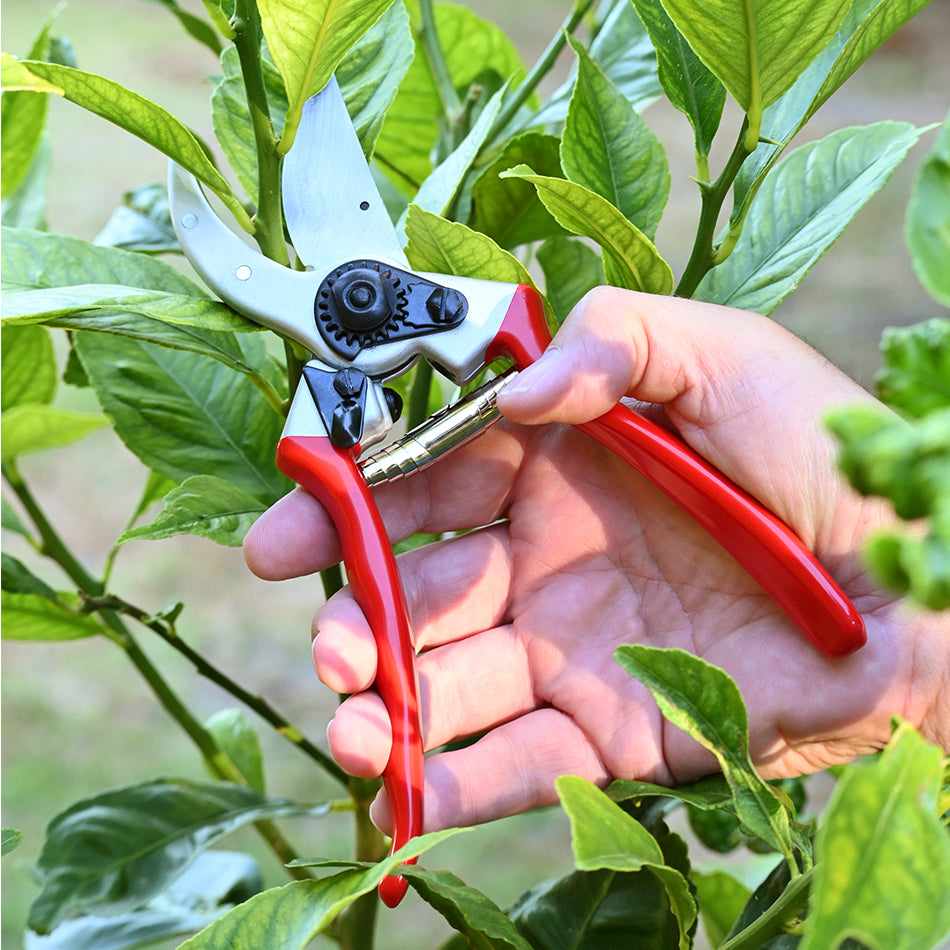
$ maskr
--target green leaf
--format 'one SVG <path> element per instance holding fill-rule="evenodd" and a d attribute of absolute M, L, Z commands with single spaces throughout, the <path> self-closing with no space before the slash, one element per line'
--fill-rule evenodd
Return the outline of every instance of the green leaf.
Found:
<path fill-rule="evenodd" d="M 47 936 L 40 936 L 29 930 L 25 933 L 24 950 L 135 950 L 156 944 L 164 946 L 171 937 L 183 938 L 207 926 L 234 904 L 250 897 L 261 889 L 260 870 L 255 860 L 247 855 L 235 852 L 209 851 L 199 855 L 191 866 L 166 890 L 143 906 L 128 913 L 111 916 L 84 915 L 64 921 Z"/>
<path fill-rule="evenodd" d="M 922 284 L 938 302 L 950 307 L 950 267 L 946 266 L 950 258 L 950 114 L 942 126 L 935 144 L 925 159 L 916 177 L 907 211 L 905 231 L 906 242 L 915 271 Z"/>
<path fill-rule="evenodd" d="M 573 308 L 587 292 L 605 282 L 602 260 L 589 246 L 575 239 L 564 237 L 558 237 L 547 240 L 535 254 L 545 276 L 545 293 L 557 317 L 558 322 L 562 322 Z"/>
<path fill-rule="evenodd" d="M 65 98 L 140 138 L 191 172 L 222 200 L 245 230 L 254 231 L 248 216 L 235 197 L 228 183 L 217 170 L 198 139 L 178 120 L 164 109 L 140 95 L 109 79 L 69 67 L 55 64 L 30 61 L 25 64 L 31 72 L 63 89 Z"/>
<path fill-rule="evenodd" d="M 772 789 L 757 774 L 749 756 L 747 715 L 741 695 L 733 680 L 720 669 L 683 650 L 653 648 L 640 645 L 625 645 L 618 648 L 614 657 L 621 666 L 650 689 L 661 711 L 670 722 L 682 729 L 716 756 L 732 791 L 736 812 L 748 832 L 762 839 L 791 860 L 792 848 L 788 814 Z"/>
<path fill-rule="evenodd" d="M 856 213 L 887 181 L 918 137 L 919 131 L 907 123 L 882 122 L 870 126 L 840 129 L 820 141 L 804 145 L 792 153 L 766 178 L 751 209 L 739 240 L 729 257 L 707 274 L 694 295 L 699 299 L 768 314 L 800 283 L 806 273 L 851 221 Z"/>
<path fill-rule="evenodd" d="M 117 311 L 127 314 L 135 314 L 155 320 L 220 332 L 251 332 L 260 329 L 257 325 L 222 303 L 205 297 L 161 292 L 155 290 L 100 283 L 8 291 L 4 295 L 4 322 L 9 325 L 21 325 L 40 322 L 61 324 L 62 318 L 105 311 L 111 316 Z"/>
<path fill-rule="evenodd" d="M 497 245 L 492 239 L 461 224 L 450 221 L 410 204 L 405 223 L 407 238 L 406 252 L 412 266 L 417 270 L 505 282 L 534 285 L 529 273 L 517 258 Z"/>
<path fill-rule="evenodd" d="M 657 57 L 652 42 L 631 3 L 618 2 L 613 4 L 590 46 L 590 57 L 638 112 L 658 98 L 662 90 L 657 73 Z M 532 125 L 555 125 L 565 120 L 576 77 L 576 67 L 572 67 L 570 76 L 551 96 L 538 113 L 529 120 Z"/>
<path fill-rule="evenodd" d="M 7 828 L 3 828 L 0 834 L 0 856 L 5 856 L 17 848 L 22 841 L 22 834 L 19 830 Z"/>
<path fill-rule="evenodd" d="M 634 801 L 641 798 L 658 797 L 679 801 L 700 809 L 718 809 L 731 803 L 732 795 L 727 781 L 721 774 L 702 778 L 686 785 L 675 787 L 662 786 L 651 783 L 632 780 L 618 780 L 611 783 L 606 790 L 606 794 L 615 802 Z"/>
<path fill-rule="evenodd" d="M 0 499 L 0 521 L 4 530 L 8 530 L 18 534 L 32 542 L 33 536 L 30 530 L 25 526 L 17 513 L 9 502 L 4 497 Z"/>
<path fill-rule="evenodd" d="M 762 141 L 751 156 L 743 163 L 735 182 L 732 222 L 741 221 L 758 188 L 784 149 L 832 92 L 860 66 L 863 61 L 901 26 L 927 4 L 930 0 L 855 0 L 838 32 L 788 91 L 764 112 L 761 131 Z"/>
<path fill-rule="evenodd" d="M 569 231 L 594 240 L 604 249 L 607 277 L 625 288 L 660 294 L 670 294 L 673 288 L 672 272 L 649 239 L 604 198 L 581 185 L 568 181 L 537 175 L 527 166 L 519 166 L 502 176 L 520 177 L 534 184 L 542 201 L 558 222 Z"/>
<path fill-rule="evenodd" d="M 47 404 L 52 401 L 57 385 L 57 371 L 52 342 L 48 330 L 38 326 L 14 328 L 4 324 L 1 331 L 2 335 L 0 382 L 0 408 L 4 411 L 21 404 Z"/>
<path fill-rule="evenodd" d="M 217 56 L 221 51 L 221 44 L 217 33 L 211 24 L 195 14 L 181 8 L 175 0 L 151 0 L 166 8 L 180 23 L 187 33 Z"/>
<path fill-rule="evenodd" d="M 283 419 L 244 376 L 204 356 L 103 333 L 81 333 L 74 343 L 103 408 L 113 421 L 118 436 L 149 468 L 179 483 L 192 475 L 216 475 L 267 505 L 286 492 L 288 482 L 278 471 L 273 456 Z"/>
<path fill-rule="evenodd" d="M 31 288 L 50 288 L 97 283 L 149 289 L 167 293 L 206 297 L 206 293 L 195 283 L 169 264 L 155 258 L 115 248 L 97 246 L 81 240 L 28 229 L 3 227 L 0 244 L 4 287 Z"/>
<path fill-rule="evenodd" d="M 44 229 L 48 227 L 46 212 L 46 195 L 51 166 L 51 151 L 48 134 L 44 134 L 37 152 L 25 178 L 14 192 L 7 198 L 3 200 L 0 209 L 4 225 L 27 228 Z"/>
<path fill-rule="evenodd" d="M 302 950 L 344 910 L 357 899 L 375 889 L 386 875 L 397 868 L 402 861 L 422 853 L 440 842 L 466 829 L 451 829 L 414 838 L 394 855 L 371 867 L 348 869 L 319 880 L 297 881 L 283 887 L 267 890 L 236 907 L 203 931 L 180 946 L 182 950 Z"/>
<path fill-rule="evenodd" d="M 913 425 L 875 406 L 862 405 L 836 409 L 826 415 L 826 424 L 842 443 L 838 463 L 856 489 L 863 494 L 883 496 L 891 500 L 898 515 L 907 520 L 925 517 L 933 511 L 938 501 L 950 495 L 950 409 L 934 411 Z"/>
<path fill-rule="evenodd" d="M 439 118 L 442 112 L 441 101 L 417 30 L 414 58 L 387 113 L 377 143 L 376 152 L 391 179 L 407 197 L 411 197 L 432 169 L 432 154 L 440 133 Z M 501 29 L 465 7 L 446 3 L 435 3 L 436 29 L 445 55 L 449 73 L 456 88 L 464 90 L 483 73 L 493 72 L 504 80 L 524 73 L 524 68 L 516 48 Z"/>
<path fill-rule="evenodd" d="M 5 131 L 0 143 L 0 170 L 2 199 L 6 199 L 25 181 L 40 147 L 44 132 L 48 107 L 47 95 L 37 95 L 30 91 L 3 91 L 0 109 L 0 122 Z M 51 24 L 47 23 L 35 44 L 30 56 L 38 59 L 45 57 L 49 43 L 49 31 Z M 7 74 L 9 69 L 17 70 L 13 63 L 7 64 L 7 54 L 3 54 L 3 88 L 7 89 Z M 58 92 L 53 88 L 49 92 Z"/>
<path fill-rule="evenodd" d="M 122 248 L 126 250 L 148 253 L 177 252 L 181 249 L 171 220 L 167 190 L 163 185 L 151 184 L 126 192 L 123 197 L 123 204 L 114 210 L 106 225 L 95 238 L 94 243 L 98 245 Z"/>
<path fill-rule="evenodd" d="M 268 48 L 283 79 L 288 101 L 288 110 L 278 151 L 285 155 L 292 145 L 305 102 L 324 87 L 349 49 L 379 18 L 391 4 L 393 0 L 259 0 L 258 5 L 262 27 Z"/>
<path fill-rule="evenodd" d="M 690 946 L 689 933 L 696 918 L 696 907 L 686 879 L 678 870 L 667 865 L 662 850 L 654 837 L 638 822 L 627 814 L 592 783 L 574 776 L 561 776 L 555 783 L 563 807 L 570 819 L 575 863 L 579 870 L 649 871 L 662 882 L 680 929 L 680 947 L 684 950 Z"/>
<path fill-rule="evenodd" d="M 531 945 L 527 943 L 505 913 L 485 895 L 464 883 L 449 871 L 430 871 L 408 865 L 402 872 L 423 900 L 431 906 L 454 928 L 467 939 L 466 946 L 475 950 L 531 950 Z"/>
<path fill-rule="evenodd" d="M 0 433 L 2 437 L 2 447 L 0 455 L 5 463 L 26 454 L 65 446 L 80 440 L 89 434 L 109 424 L 108 420 L 102 415 L 79 412 L 46 405 L 24 404 L 5 411 L 0 418 Z"/>
<path fill-rule="evenodd" d="M 659 0 L 631 0 L 649 34 L 657 54 L 658 77 L 665 93 L 672 105 L 687 116 L 693 128 L 697 155 L 704 158 L 708 156 L 720 122 L 725 99 L 725 90 L 722 84 L 697 56 L 670 19 Z"/>
<path fill-rule="evenodd" d="M 48 81 L 37 75 L 29 69 L 28 65 L 6 52 L 2 52 L 0 56 L 0 83 L 4 93 L 10 92 L 23 91 L 52 94 L 60 96 L 64 95 L 64 89 Z"/>
<path fill-rule="evenodd" d="M 630 103 L 591 58 L 581 44 L 569 37 L 570 43 L 578 58 L 578 74 L 565 123 L 560 149 L 561 163 L 569 180 L 580 184 L 602 196 L 652 240 L 665 207 L 670 187 L 670 174 L 662 145 Z"/>
<path fill-rule="evenodd" d="M 85 638 L 102 633 L 99 623 L 92 616 L 82 613 L 79 598 L 72 594 L 60 592 L 52 599 L 44 594 L 18 593 L 2 590 L 2 635 L 4 639 L 31 641 L 61 641 Z"/>
<path fill-rule="evenodd" d="M 671 913 L 663 885 L 654 875 L 642 872 L 622 873 L 611 871 L 575 872 L 538 885 L 522 896 L 510 916 L 535 950 L 631 950 L 677 950 L 680 941 L 678 924 Z"/>
<path fill-rule="evenodd" d="M 536 132 L 525 132 L 507 141 L 496 159 L 482 172 L 472 188 L 472 209 L 468 224 L 475 230 L 486 234 L 502 247 L 509 248 L 565 233 L 540 202 L 535 188 L 528 183 L 517 179 L 502 179 L 499 174 L 519 164 L 527 164 L 546 176 L 563 177 L 559 152 L 559 141 L 557 137 Z"/>
<path fill-rule="evenodd" d="M 206 848 L 225 835 L 253 821 L 285 815 L 326 815 L 329 806 L 306 806 L 286 799 L 269 799 L 248 788 L 225 783 L 201 784 L 177 780 L 158 780 L 107 792 L 80 802 L 58 815 L 49 825 L 36 867 L 43 890 L 30 909 L 29 926 L 38 933 L 46 933 L 79 909 L 110 915 L 127 911 L 155 896 L 174 881 Z"/>
<path fill-rule="evenodd" d="M 762 110 L 781 96 L 829 41 L 840 25 L 850 6 L 850 0 L 711 0 L 700 4 L 694 0 L 664 0 L 664 7 L 678 29 L 708 68 L 719 78 L 742 109 L 753 117 L 760 117 Z M 756 139 L 758 134 L 757 123 L 753 123 Z"/>
<path fill-rule="evenodd" d="M 245 88 L 239 54 L 235 46 L 226 46 L 220 59 L 222 77 L 215 87 L 211 101 L 212 124 L 216 140 L 245 192 L 255 204 L 258 200 L 258 188 L 257 145 Z M 282 78 L 266 49 L 262 54 L 262 72 L 270 120 L 277 135 L 281 134 L 288 104 Z"/>
<path fill-rule="evenodd" d="M 346 55 L 336 70 L 336 77 L 367 160 L 372 157 L 388 111 L 411 64 L 415 52 L 408 14 L 401 0 L 396 0 L 380 18 Z"/>
<path fill-rule="evenodd" d="M 884 359 L 884 367 L 877 377 L 877 394 L 880 399 L 906 416 L 919 419 L 934 410 L 950 407 L 950 319 L 936 318 L 912 326 L 887 328 L 882 336 L 881 347 Z"/>
<path fill-rule="evenodd" d="M 751 895 L 750 890 L 740 881 L 725 871 L 719 870 L 704 872 L 693 870 L 691 879 L 695 886 L 699 912 L 710 945 L 715 947 L 722 944 L 733 923 L 738 917 Z"/>
<path fill-rule="evenodd" d="M 259 740 L 243 711 L 237 708 L 221 709 L 203 724 L 214 738 L 219 747 L 236 767 L 250 787 L 261 794 L 265 794 L 265 784 L 262 753 Z"/>
<path fill-rule="evenodd" d="M 425 178 L 413 201 L 413 206 L 440 215 L 445 213 L 452 203 L 464 179 L 485 141 L 500 110 L 508 86 L 503 86 L 491 99 L 482 110 L 472 129 L 456 149 Z M 405 216 L 397 229 L 402 233 L 405 227 Z"/>
<path fill-rule="evenodd" d="M 942 775 L 943 750 L 926 742 L 910 725 L 902 723 L 879 759 L 848 769 L 834 792 L 817 835 L 811 906 L 801 950 L 837 947 L 844 938 L 853 937 L 878 950 L 907 950 L 935 946 L 950 933 L 950 904 L 947 900 L 946 882 L 950 879 L 950 839 L 938 818 L 937 805 Z"/>
<path fill-rule="evenodd" d="M 224 479 L 213 475 L 197 475 L 187 478 L 181 485 L 166 493 L 163 511 L 149 524 L 127 530 L 119 537 L 119 543 L 135 540 L 160 540 L 183 534 L 190 534 L 207 538 L 223 545 L 239 547 L 252 524 L 262 514 L 266 507 L 262 502 L 237 488 Z"/>

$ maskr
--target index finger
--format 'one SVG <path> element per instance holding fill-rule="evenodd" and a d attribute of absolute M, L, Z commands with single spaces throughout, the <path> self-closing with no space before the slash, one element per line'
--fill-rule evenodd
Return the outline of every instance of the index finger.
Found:
<path fill-rule="evenodd" d="M 529 430 L 502 422 L 431 468 L 396 483 L 379 485 L 372 491 L 390 538 L 394 543 L 418 532 L 438 533 L 475 528 L 499 519 L 507 507 L 511 487 L 524 453 L 524 441 Z M 342 556 L 338 529 L 320 503 L 303 489 L 295 488 L 264 513 L 251 528 L 244 541 L 244 555 L 249 568 L 262 579 L 279 580 L 314 573 L 339 562 Z"/>

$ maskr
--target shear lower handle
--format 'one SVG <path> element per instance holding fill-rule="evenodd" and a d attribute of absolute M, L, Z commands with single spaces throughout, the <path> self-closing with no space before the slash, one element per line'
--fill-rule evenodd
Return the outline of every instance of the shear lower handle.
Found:
<path fill-rule="evenodd" d="M 676 437 L 625 406 L 619 404 L 603 416 L 577 427 L 630 464 L 707 531 L 750 575 L 820 651 L 831 657 L 846 656 L 867 642 L 863 618 L 827 571 L 788 526 Z M 508 355 L 520 369 L 537 359 L 551 340 L 540 297 L 531 287 L 520 286 L 495 338 L 486 354 L 486 361 Z"/>
<path fill-rule="evenodd" d="M 378 654 L 376 688 L 384 702 L 392 727 L 392 751 L 382 777 L 393 817 L 393 853 L 422 831 L 423 809 L 423 748 L 412 636 L 403 590 L 391 546 L 377 507 L 351 454 L 336 447 L 324 436 L 284 436 L 278 444 L 277 457 L 278 468 L 321 502 L 340 532 L 344 560 L 351 589 L 373 632 Z M 384 903 L 393 908 L 400 902 L 409 885 L 402 876 L 388 876 L 378 887 Z"/>

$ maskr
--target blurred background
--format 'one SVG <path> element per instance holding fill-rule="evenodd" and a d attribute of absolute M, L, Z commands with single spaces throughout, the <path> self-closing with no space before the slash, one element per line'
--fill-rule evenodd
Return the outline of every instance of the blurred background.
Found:
<path fill-rule="evenodd" d="M 28 870 L 38 853 L 44 825 L 55 813 L 88 794 L 162 775 L 202 778 L 200 762 L 191 746 L 146 692 L 119 650 L 98 639 L 53 645 L 4 643 L 2 659 L 3 825 L 23 831 L 23 845 L 3 862 L 2 947 L 19 948 L 28 903 L 36 893 Z M 310 579 L 271 585 L 249 576 L 240 552 L 188 537 L 126 546 L 117 560 L 113 588 L 150 613 L 183 600 L 180 634 L 252 691 L 264 695 L 320 745 L 337 699 L 314 678 L 308 656 L 308 633 L 319 585 Z M 930 132 L 775 315 L 867 386 L 873 386 L 881 328 L 934 317 L 941 309 L 919 288 L 903 244 L 903 219 L 913 174 L 934 138 Z M 143 0 L 70 0 L 57 16 L 55 33 L 70 38 L 81 68 L 116 79 L 167 108 L 210 141 L 209 99 L 217 61 L 187 37 L 160 3 Z M 936 0 L 879 52 L 818 114 L 804 133 L 809 140 L 846 125 L 896 118 L 920 125 L 943 121 L 950 103 L 950 3 Z M 48 210 L 50 230 L 91 240 L 101 229 L 127 189 L 165 178 L 165 161 L 153 149 L 55 97 L 49 117 L 54 163 Z M 25 458 L 21 466 L 44 508 L 77 553 L 97 572 L 137 500 L 145 470 L 107 431 L 65 451 Z M 432 857 L 505 907 L 528 885 L 569 868 L 567 819 L 551 810 L 509 820 L 441 847 Z M 699 207 L 693 172 L 691 131 L 684 116 L 659 103 L 643 116 L 666 145 L 673 175 L 672 196 L 656 242 L 677 273 L 685 262 Z M 570 7 L 568 0 L 473 0 L 467 6 L 502 25 L 530 66 Z M 314 801 L 335 793 L 293 749 L 261 727 L 270 792 Z M 233 703 L 215 687 L 199 679 L 178 656 L 140 638 L 201 718 Z M 410 893 L 382 948 L 436 947 L 448 929 Z M 3 0 L 2 48 L 23 56 L 54 3 Z M 345 817 L 317 823 L 288 822 L 288 832 L 307 856 L 348 856 L 350 823 Z M 268 881 L 279 882 L 282 872 L 248 832 L 224 843 L 260 855 Z M 565 76 L 569 64 L 565 56 L 544 88 L 550 91 Z M 4 538 L 5 551 L 26 558 L 16 539 Z M 200 1 L 180 4 L 200 12 Z M 64 579 L 43 575 L 55 587 Z"/>

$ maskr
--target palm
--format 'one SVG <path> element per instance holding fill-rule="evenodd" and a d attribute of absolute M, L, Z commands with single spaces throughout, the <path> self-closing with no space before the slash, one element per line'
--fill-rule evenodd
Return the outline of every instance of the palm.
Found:
<path fill-rule="evenodd" d="M 617 645 L 633 642 L 689 649 L 730 672 L 741 686 L 754 724 L 753 751 L 767 775 L 779 776 L 823 766 L 840 727 L 869 713 L 860 699 L 873 703 L 886 689 L 895 664 L 867 649 L 858 658 L 830 663 L 819 656 L 739 566 L 656 489 L 595 443 L 567 427 L 513 428 L 490 435 L 448 463 L 424 484 L 387 490 L 379 499 L 399 535 L 412 528 L 441 531 L 506 518 L 501 524 L 405 555 L 400 564 L 416 632 L 428 748 L 485 731 L 477 745 L 431 759 L 427 771 L 436 804 L 427 803 L 427 821 L 434 825 L 475 822 L 552 801 L 555 776 L 570 771 L 601 781 L 614 777 L 635 777 L 663 782 L 688 780 L 716 767 L 710 755 L 663 720 L 649 693 L 612 661 Z M 359 774 L 379 774 L 389 750 L 377 698 L 364 693 L 346 703 L 335 721 L 334 751 L 343 766 Z M 350 692 L 366 688 L 373 672 L 353 677 L 352 616 L 345 634 L 333 625 L 341 606 L 332 601 L 319 624 L 318 667 L 334 689 Z M 845 740 L 831 756 L 842 761 L 863 750 Z M 482 783 L 472 795 L 466 776 Z M 854 689 L 856 674 L 869 689 Z"/>

